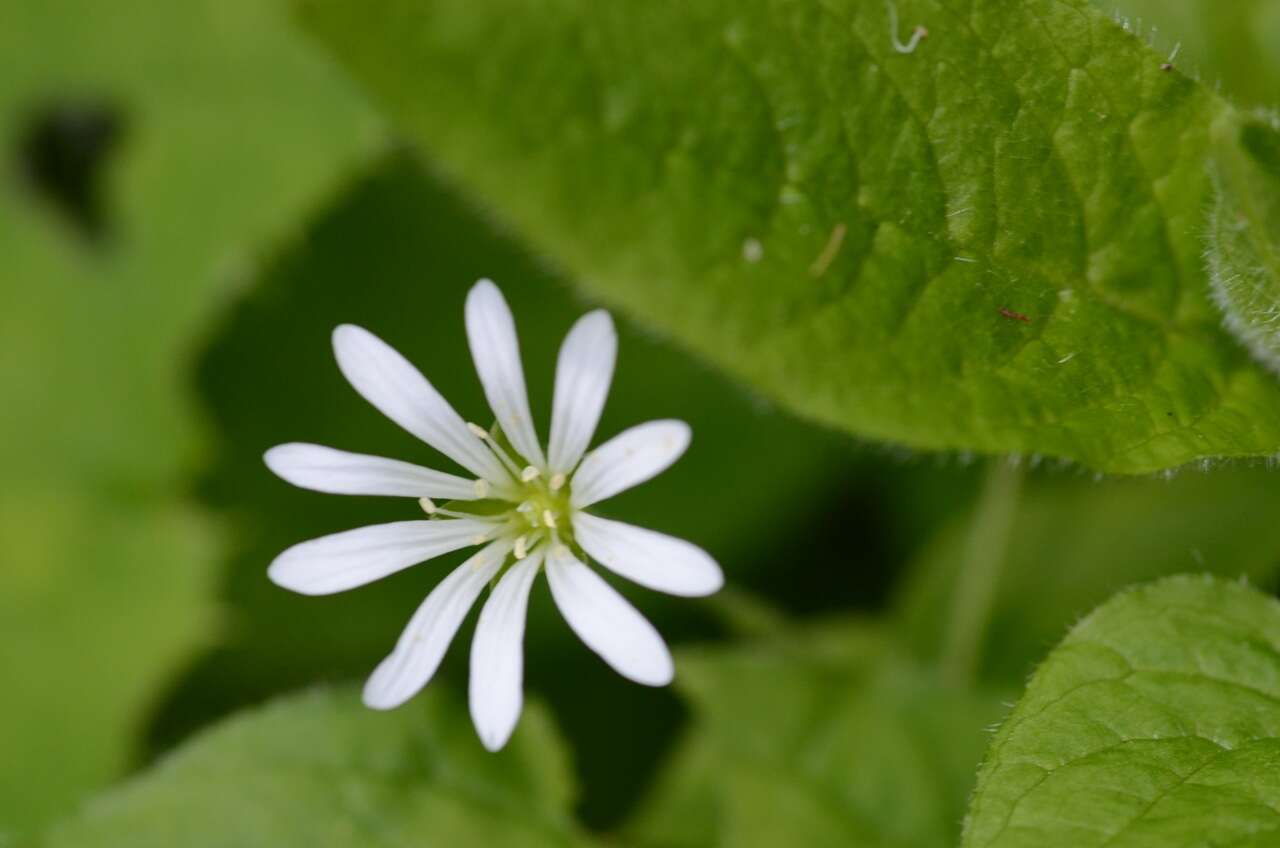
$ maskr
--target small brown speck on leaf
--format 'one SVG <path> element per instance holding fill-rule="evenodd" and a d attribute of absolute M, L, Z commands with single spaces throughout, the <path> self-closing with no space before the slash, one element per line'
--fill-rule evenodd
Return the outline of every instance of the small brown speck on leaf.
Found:
<path fill-rule="evenodd" d="M 1000 307 L 998 311 L 1000 315 L 1007 319 L 1027 323 L 1031 323 L 1031 319 L 1025 314 L 1009 309 L 1006 307 Z"/>

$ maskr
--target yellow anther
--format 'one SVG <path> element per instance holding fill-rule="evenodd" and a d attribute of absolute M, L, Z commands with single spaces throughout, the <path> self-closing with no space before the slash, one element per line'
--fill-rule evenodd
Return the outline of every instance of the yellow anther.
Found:
<path fill-rule="evenodd" d="M 543 522 L 545 526 L 552 529 L 556 529 L 556 515 L 549 509 L 544 509 L 542 516 Z"/>
<path fill-rule="evenodd" d="M 435 503 L 428 497 L 422 497 L 417 501 L 425 513 L 429 515 L 435 514 L 437 510 Z"/>
<path fill-rule="evenodd" d="M 550 478 L 549 485 L 552 492 L 557 491 L 565 485 L 567 479 L 563 473 L 556 473 Z"/>
<path fill-rule="evenodd" d="M 523 469 L 520 476 L 522 481 L 527 483 L 532 481 L 540 475 L 539 469 L 533 466 L 528 466 Z"/>
<path fill-rule="evenodd" d="M 514 554 L 517 560 L 523 560 L 527 555 L 527 549 L 526 536 L 521 535 L 514 543 Z"/>
<path fill-rule="evenodd" d="M 490 490 L 490 486 L 487 480 L 481 479 L 477 479 L 474 483 L 474 490 L 477 497 L 483 499 L 488 497 Z"/>

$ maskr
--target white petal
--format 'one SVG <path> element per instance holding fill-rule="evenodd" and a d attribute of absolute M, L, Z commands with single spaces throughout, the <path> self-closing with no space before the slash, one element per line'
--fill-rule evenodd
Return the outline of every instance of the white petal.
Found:
<path fill-rule="evenodd" d="M 354 325 L 341 325 L 333 332 L 333 345 L 340 369 L 349 382 L 366 400 L 399 425 L 476 475 L 496 483 L 511 479 L 500 463 L 479 438 L 472 433 L 458 414 L 420 372 L 395 350 L 370 332 Z"/>
<path fill-rule="evenodd" d="M 579 638 L 620 674 L 638 683 L 654 686 L 666 685 L 673 677 L 673 661 L 665 643 L 651 624 L 625 599 L 596 573 L 576 559 L 565 547 L 556 544 L 547 555 L 547 575 L 553 597 L 560 611 Z"/>
<path fill-rule="evenodd" d="M 702 549 L 684 540 L 650 530 L 576 511 L 572 519 L 576 540 L 590 556 L 616 573 L 650 589 L 681 596 L 705 596 L 717 591 L 723 586 L 723 574 L 717 563 Z"/>
<path fill-rule="evenodd" d="M 364 704 L 374 709 L 391 709 L 407 701 L 428 683 L 436 671 L 459 627 L 482 590 L 497 572 L 511 548 L 510 540 L 494 541 L 450 573 L 426 598 L 407 625 L 391 654 L 382 661 L 367 681 L 363 691 Z"/>
<path fill-rule="evenodd" d="M 584 508 L 648 480 L 665 470 L 681 456 L 688 446 L 691 436 L 690 427 L 682 421 L 661 420 L 644 423 L 628 429 L 595 449 L 585 457 L 572 479 L 572 505 L 576 508 Z"/>
<path fill-rule="evenodd" d="M 466 303 L 466 328 L 472 356 L 488 402 L 502 430 L 518 453 L 527 461 L 542 469 L 546 464 L 531 417 L 513 317 L 505 300 L 495 284 L 487 279 L 476 283 L 469 292 Z"/>
<path fill-rule="evenodd" d="M 404 521 L 363 527 L 314 539 L 294 545 L 276 557 L 267 572 L 271 580 L 284 588 L 307 595 L 322 595 L 335 593 L 373 582 L 405 568 L 443 554 L 476 544 L 476 538 L 493 527 L 492 523 L 468 519 Z"/>
<path fill-rule="evenodd" d="M 265 463 L 275 474 L 295 486 L 335 494 L 422 497 L 469 500 L 476 498 L 474 481 L 397 460 L 343 451 L 323 446 L 303 443 L 288 443 L 271 448 L 264 456 Z"/>
<path fill-rule="evenodd" d="M 515 728 L 522 708 L 523 649 L 527 604 L 530 590 L 544 553 L 539 549 L 511 568 L 502 578 L 481 611 L 472 645 L 469 690 L 470 712 L 480 739 L 488 750 L 497 751 L 505 745 Z"/>
<path fill-rule="evenodd" d="M 617 336 L 612 320 L 605 310 L 597 310 L 584 316 L 576 322 L 563 343 L 558 356 L 549 448 L 549 472 L 568 474 L 582 457 L 590 443 L 602 412 L 612 379 L 617 352 Z"/>

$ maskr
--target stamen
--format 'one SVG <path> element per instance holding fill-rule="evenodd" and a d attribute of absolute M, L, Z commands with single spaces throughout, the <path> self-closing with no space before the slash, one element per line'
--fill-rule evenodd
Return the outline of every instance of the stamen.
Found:
<path fill-rule="evenodd" d="M 489 516 L 463 512 L 437 507 L 435 507 L 433 512 L 427 513 L 435 517 L 446 517 L 454 519 L 463 519 L 491 523 L 499 523 L 501 518 L 494 516 Z"/>
<path fill-rule="evenodd" d="M 554 492 L 560 490 L 566 482 L 566 476 L 562 473 L 556 473 L 551 478 L 549 482 L 550 489 Z"/>
<path fill-rule="evenodd" d="M 520 478 L 522 481 L 527 483 L 532 481 L 540 475 L 540 470 L 536 467 L 529 465 L 520 473 Z"/>
<path fill-rule="evenodd" d="M 529 542 L 527 543 L 525 552 L 526 558 L 539 549 L 543 541 L 543 536 L 539 533 L 533 533 L 528 535 L 531 537 Z"/>
<path fill-rule="evenodd" d="M 484 479 L 477 479 L 474 483 L 474 490 L 477 498 L 482 499 L 487 498 L 490 492 L 490 485 L 488 481 Z"/>
<path fill-rule="evenodd" d="M 517 511 L 524 513 L 531 512 L 534 508 L 533 504 L 529 501 L 524 501 L 516 507 Z"/>
<path fill-rule="evenodd" d="M 441 508 L 436 505 L 433 500 L 427 497 L 423 497 L 418 501 L 422 509 L 430 516 L 441 516 L 453 518 L 487 521 L 494 520 L 487 516 L 483 516 Z"/>
<path fill-rule="evenodd" d="M 523 560 L 527 554 L 527 534 L 517 538 L 514 544 L 514 555 L 517 560 Z"/>
<path fill-rule="evenodd" d="M 551 529 L 556 529 L 556 515 L 549 509 L 544 509 L 542 516 L 543 522 L 545 526 Z"/>
<path fill-rule="evenodd" d="M 488 431 L 476 424 L 468 422 L 469 429 L 482 440 L 499 459 L 514 478 L 520 479 L 521 472 L 516 464 L 506 452 L 496 441 Z"/>

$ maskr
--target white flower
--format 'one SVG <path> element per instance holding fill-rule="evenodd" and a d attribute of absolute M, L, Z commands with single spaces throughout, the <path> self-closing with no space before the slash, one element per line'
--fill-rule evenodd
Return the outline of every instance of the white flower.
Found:
<path fill-rule="evenodd" d="M 620 674 L 642 684 L 660 686 L 671 681 L 674 667 L 667 647 L 650 622 L 584 562 L 588 557 L 642 586 L 675 595 L 698 596 L 717 592 L 724 578 L 711 556 L 684 540 L 590 514 L 584 510 L 665 470 L 686 450 L 690 427 L 678 420 L 653 421 L 630 428 L 587 454 L 612 379 L 617 343 L 612 320 L 603 309 L 583 316 L 571 329 L 558 355 L 549 446 L 545 455 L 531 418 L 513 318 L 497 286 L 485 279 L 473 286 L 466 301 L 466 328 L 473 359 L 498 426 L 492 433 L 463 419 L 407 360 L 370 332 L 350 324 L 336 328 L 332 341 L 340 370 L 361 395 L 392 420 L 476 476 L 466 478 L 394 460 L 294 442 L 270 449 L 264 457 L 269 469 L 296 486 L 337 494 L 417 497 L 429 518 L 359 528 L 300 543 L 281 553 L 270 566 L 269 577 L 282 587 L 308 595 L 332 594 L 369 583 L 427 559 L 470 546 L 483 546 L 432 590 L 413 616 L 392 653 L 377 667 L 363 690 L 366 705 L 385 710 L 404 704 L 430 681 L 461 623 L 485 586 L 497 581 L 480 614 L 471 652 L 470 710 L 480 738 L 489 750 L 499 750 L 511 736 L 522 708 L 523 642 L 527 601 L 536 575 L 545 570 L 554 601 L 576 635 Z M 436 499 L 465 503 L 437 506 Z"/>

